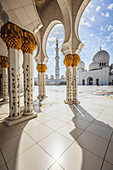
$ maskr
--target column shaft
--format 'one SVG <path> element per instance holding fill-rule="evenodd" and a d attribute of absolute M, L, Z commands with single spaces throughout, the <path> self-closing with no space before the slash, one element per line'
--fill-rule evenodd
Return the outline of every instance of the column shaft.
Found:
<path fill-rule="evenodd" d="M 39 72 L 38 75 L 38 91 L 39 89 L 38 94 L 39 92 L 38 98 L 45 98 L 46 97 L 45 92 L 45 72 L 43 73 Z"/>
<path fill-rule="evenodd" d="M 7 101 L 8 99 L 8 68 L 3 67 L 2 70 L 2 74 L 3 78 L 2 82 L 3 80 L 3 101 Z"/>
<path fill-rule="evenodd" d="M 32 65 L 33 67 L 32 60 L 32 55 L 28 53 L 24 53 L 24 66 L 23 64 L 24 72 L 24 115 L 29 115 L 33 114 L 33 69 Z"/>
<path fill-rule="evenodd" d="M 78 100 L 78 85 L 76 84 L 78 84 L 77 80 L 78 82 L 77 75 L 77 67 L 75 65 L 73 68 L 73 102 L 74 104 L 78 104 L 79 103 Z"/>
<path fill-rule="evenodd" d="M 69 65 L 66 69 L 66 99 L 65 103 L 70 104 L 72 104 L 72 67 L 70 66 Z"/>
<path fill-rule="evenodd" d="M 8 118 L 9 119 L 19 119 L 17 118 L 21 117 L 20 108 L 20 92 L 19 77 L 19 51 L 15 49 L 9 49 L 8 52 L 9 66 L 8 70 L 9 86 L 9 106 L 10 114 Z"/>

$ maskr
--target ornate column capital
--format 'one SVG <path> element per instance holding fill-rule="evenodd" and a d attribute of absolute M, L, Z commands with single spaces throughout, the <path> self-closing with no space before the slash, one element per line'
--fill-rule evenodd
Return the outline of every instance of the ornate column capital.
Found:
<path fill-rule="evenodd" d="M 36 68 L 39 73 L 42 73 L 46 72 L 47 68 L 48 67 L 44 64 L 38 64 Z"/>
<path fill-rule="evenodd" d="M 2 56 L 0 58 L 0 63 L 3 69 L 4 68 L 8 68 L 8 57 Z"/>
<path fill-rule="evenodd" d="M 64 63 L 66 67 L 71 66 L 72 68 L 73 60 L 73 56 L 74 55 L 70 54 L 66 56 L 65 55 Z"/>
<path fill-rule="evenodd" d="M 37 42 L 36 43 L 36 39 L 35 36 L 31 33 L 27 31 L 23 30 L 23 37 L 24 41 L 21 48 L 23 52 L 24 53 L 28 53 L 33 54 L 34 49 L 35 50 Z"/>
<path fill-rule="evenodd" d="M 75 54 L 73 56 L 73 62 L 72 66 L 75 67 L 73 66 L 77 67 L 80 61 L 80 59 L 79 55 Z"/>
<path fill-rule="evenodd" d="M 21 47 L 23 42 L 22 40 L 23 32 L 21 28 L 14 24 L 10 22 L 9 22 L 5 24 L 1 27 L 1 36 L 3 40 L 6 44 L 8 49 L 15 49 L 20 50 Z"/>

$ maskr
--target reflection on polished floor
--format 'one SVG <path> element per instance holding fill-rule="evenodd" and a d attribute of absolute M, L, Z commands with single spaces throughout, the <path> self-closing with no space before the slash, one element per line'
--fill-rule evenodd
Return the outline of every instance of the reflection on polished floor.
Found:
<path fill-rule="evenodd" d="M 63 170 L 61 169 L 70 170 L 113 170 L 113 98 L 112 93 L 107 92 L 113 92 L 113 87 L 109 86 L 110 87 L 104 86 L 99 87 L 89 86 L 79 86 L 79 97 L 80 105 L 76 106 L 71 106 L 64 104 L 65 94 L 65 86 L 47 86 L 47 94 L 48 98 L 46 98 L 42 105 L 41 110 L 37 118 L 15 125 L 11 127 L 8 127 L 2 122 L 3 118 L 7 116 L 8 112 L 8 105 L 6 104 L 0 107 L 0 116 L 1 120 L 0 127 L 0 170 L 48 170 L 46 169 L 55 170 Z M 34 96 L 35 100 L 37 95 L 37 87 L 35 87 Z M 21 105 L 23 102 L 23 97 L 21 97 Z M 35 104 L 35 108 L 37 107 Z"/>

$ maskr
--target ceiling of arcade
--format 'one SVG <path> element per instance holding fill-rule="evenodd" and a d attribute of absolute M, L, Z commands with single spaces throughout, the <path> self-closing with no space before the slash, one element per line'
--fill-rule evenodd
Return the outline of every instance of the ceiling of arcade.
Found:
<path fill-rule="evenodd" d="M 50 2 L 48 1 L 52 1 L 50 0 L 35 0 L 35 3 L 36 5 L 40 10 L 44 7 Z"/>
<path fill-rule="evenodd" d="M 71 31 L 70 24 L 71 26 L 71 21 L 70 19 L 72 16 L 77 17 L 75 16 L 74 16 L 80 7 L 82 3 L 86 2 L 86 4 L 84 4 L 83 9 L 85 9 L 86 5 L 90 0 L 44 0 L 1 0 L 0 3 L 0 28 L 1 30 L 1 26 L 8 21 L 12 22 L 21 27 L 33 33 L 36 33 L 39 29 L 42 30 L 42 34 L 44 35 L 45 31 L 47 35 L 48 35 L 52 26 L 47 30 L 48 27 L 51 22 L 52 21 L 57 20 L 61 21 L 64 25 L 65 28 L 67 28 L 67 33 L 65 29 L 66 36 L 70 34 L 69 31 Z M 0 39 L 0 55 L 8 56 L 7 55 L 7 49 L 4 42 L 3 42 L 1 38 Z M 73 6 L 73 9 L 74 13 L 72 13 L 71 8 Z M 77 19 L 79 22 L 79 20 L 81 13 Z M 55 24 L 57 23 L 53 23 L 53 27 Z M 47 39 L 47 36 L 45 36 L 46 38 L 44 39 Z M 43 51 L 42 48 L 41 51 Z"/>

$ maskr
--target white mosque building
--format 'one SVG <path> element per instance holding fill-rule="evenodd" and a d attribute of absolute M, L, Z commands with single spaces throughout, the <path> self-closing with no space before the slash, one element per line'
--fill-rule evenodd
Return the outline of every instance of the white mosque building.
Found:
<path fill-rule="evenodd" d="M 109 63 L 110 57 L 108 52 L 104 50 L 101 50 L 101 46 L 100 49 L 94 56 L 88 70 L 85 69 L 85 63 L 82 61 L 81 60 L 78 66 L 78 85 L 109 85 L 113 85 L 113 65 L 112 63 L 109 67 Z M 52 75 L 49 77 L 46 73 L 45 77 L 46 85 L 65 85 L 66 83 L 66 79 L 64 75 L 63 74 L 60 78 L 60 72 L 59 59 L 60 59 L 59 55 L 58 40 L 56 40 L 56 55 L 55 60 L 56 64 L 55 71 L 55 75 L 56 76 Z M 37 78 L 35 78 L 35 82 L 37 85 L 38 81 Z"/>
<path fill-rule="evenodd" d="M 109 61 L 110 57 L 107 51 L 103 50 L 102 51 L 100 46 L 100 51 L 97 52 L 94 56 L 92 60 L 92 62 L 89 66 L 89 71 L 85 70 L 85 63 L 82 61 L 81 60 L 78 66 L 78 85 L 113 85 L 113 65 L 112 63 L 109 67 Z"/>

